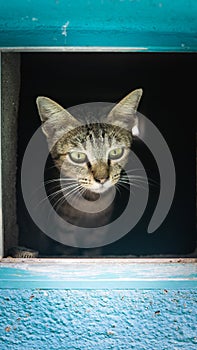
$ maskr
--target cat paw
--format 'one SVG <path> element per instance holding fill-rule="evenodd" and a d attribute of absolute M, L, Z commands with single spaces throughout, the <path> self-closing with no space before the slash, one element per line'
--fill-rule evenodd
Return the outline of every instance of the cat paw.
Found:
<path fill-rule="evenodd" d="M 17 246 L 11 247 L 8 251 L 7 257 L 18 258 L 37 258 L 39 254 L 39 252 L 25 247 Z"/>

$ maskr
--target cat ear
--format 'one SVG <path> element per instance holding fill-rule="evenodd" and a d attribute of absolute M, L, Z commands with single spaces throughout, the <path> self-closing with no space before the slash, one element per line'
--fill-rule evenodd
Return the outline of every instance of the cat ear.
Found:
<path fill-rule="evenodd" d="M 49 98 L 40 96 L 36 100 L 37 105 L 39 114 L 42 122 L 42 128 L 43 132 L 47 137 L 48 138 L 53 138 L 55 137 L 57 139 L 61 137 L 64 133 L 69 131 L 78 126 L 79 126 L 79 122 L 65 109 L 55 102 Z"/>
<path fill-rule="evenodd" d="M 137 110 L 143 91 L 142 89 L 137 89 L 132 92 L 125 97 L 117 104 L 113 108 L 110 112 L 107 118 L 107 122 L 114 125 L 125 128 L 128 130 L 133 132 L 133 134 L 137 135 L 138 133 L 138 125 Z"/>

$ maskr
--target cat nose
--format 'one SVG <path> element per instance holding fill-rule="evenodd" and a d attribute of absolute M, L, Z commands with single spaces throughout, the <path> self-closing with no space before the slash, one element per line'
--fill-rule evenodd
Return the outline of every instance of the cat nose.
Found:
<path fill-rule="evenodd" d="M 104 177 L 106 178 L 94 178 L 96 182 L 103 184 L 106 182 L 109 177 Z"/>

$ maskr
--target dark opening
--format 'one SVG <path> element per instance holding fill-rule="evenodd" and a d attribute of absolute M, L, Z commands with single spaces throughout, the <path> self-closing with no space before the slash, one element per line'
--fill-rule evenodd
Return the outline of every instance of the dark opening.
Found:
<path fill-rule="evenodd" d="M 153 255 L 174 256 L 179 255 L 186 256 L 194 251 L 196 239 L 195 220 L 195 123 L 196 117 L 194 92 L 192 87 L 194 82 L 194 73 L 196 69 L 196 54 L 117 53 L 21 53 L 21 84 L 18 131 L 18 166 L 17 207 L 19 231 L 19 244 L 39 251 L 40 256 L 65 256 L 69 255 L 80 256 L 86 255 L 113 256 L 148 256 Z M 20 170 L 24 152 L 29 141 L 33 134 L 40 125 L 40 121 L 37 111 L 35 101 L 37 96 L 48 96 L 66 108 L 83 103 L 100 101 L 117 102 L 133 90 L 142 87 L 144 92 L 140 105 L 139 111 L 151 120 L 157 127 L 165 138 L 173 156 L 176 170 L 176 190 L 174 200 L 168 215 L 160 227 L 152 234 L 147 234 L 147 227 L 157 202 L 160 187 L 150 183 L 150 195 L 147 207 L 143 216 L 136 226 L 129 233 L 119 240 L 109 245 L 105 246 L 97 253 L 90 250 L 78 249 L 62 250 L 62 246 L 40 232 L 31 219 L 24 205 L 20 182 Z M 159 184 L 159 173 L 153 156 L 144 144 L 136 140 L 133 145 L 133 149 L 142 162 L 150 179 Z M 124 193 L 116 199 L 121 212 L 127 195 Z"/>

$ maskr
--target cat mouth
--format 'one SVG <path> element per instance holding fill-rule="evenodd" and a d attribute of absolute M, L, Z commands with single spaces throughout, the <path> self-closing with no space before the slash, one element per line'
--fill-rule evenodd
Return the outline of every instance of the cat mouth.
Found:
<path fill-rule="evenodd" d="M 95 181 L 92 185 L 91 183 L 88 187 L 87 185 L 85 186 L 82 184 L 83 187 L 88 190 L 95 193 L 102 193 L 108 190 L 112 187 L 113 187 L 113 185 L 110 180 L 108 180 L 103 183 L 99 183 Z"/>
<path fill-rule="evenodd" d="M 97 193 L 102 193 L 109 190 L 109 189 L 113 187 L 113 185 L 111 181 L 109 180 L 105 181 L 107 182 L 101 183 L 95 183 L 93 186 L 92 191 L 96 192 Z"/>

